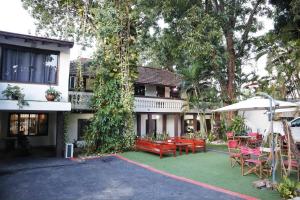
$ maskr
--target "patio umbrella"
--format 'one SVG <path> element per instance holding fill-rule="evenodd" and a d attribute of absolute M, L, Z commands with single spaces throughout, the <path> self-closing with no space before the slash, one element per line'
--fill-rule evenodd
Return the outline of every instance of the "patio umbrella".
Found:
<path fill-rule="evenodd" d="M 268 110 L 270 107 L 270 103 L 269 99 L 264 98 L 260 97 L 255 97 L 233 104 L 214 110 L 212 111 L 215 112 L 224 112 L 242 110 Z M 299 106 L 298 104 L 284 101 L 275 100 L 276 104 L 276 109 L 279 108 L 295 108 Z M 272 107 L 275 107 L 274 102 L 272 103 Z"/>
<path fill-rule="evenodd" d="M 258 93 L 259 97 L 258 96 L 227 106 L 215 110 L 212 112 L 224 112 L 242 110 L 242 111 L 251 110 L 268 110 L 269 112 L 270 129 L 270 133 L 272 136 L 272 143 L 271 147 L 272 151 L 271 150 L 272 156 L 272 183 L 275 183 L 275 165 L 276 167 L 275 153 L 274 148 L 275 150 L 275 138 L 273 132 L 273 114 L 277 108 L 285 109 L 288 108 L 298 108 L 299 106 L 298 104 L 294 103 L 276 100 L 275 101 L 272 97 L 265 93 Z"/>

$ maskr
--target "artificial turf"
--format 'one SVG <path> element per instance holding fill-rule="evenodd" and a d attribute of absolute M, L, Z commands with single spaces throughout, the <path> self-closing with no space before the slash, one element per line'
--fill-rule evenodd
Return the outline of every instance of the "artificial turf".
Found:
<path fill-rule="evenodd" d="M 220 187 L 236 192 L 249 195 L 261 199 L 281 199 L 278 192 L 265 189 L 260 190 L 253 187 L 252 184 L 253 181 L 258 180 L 258 177 L 252 174 L 242 177 L 240 167 L 237 166 L 233 168 L 230 167 L 228 156 L 224 153 L 209 151 L 205 153 L 201 152 L 193 154 L 191 152 L 187 155 L 178 156 L 175 158 L 171 156 L 164 156 L 162 160 L 157 155 L 149 153 L 143 152 L 127 152 L 119 154 L 131 160 L 144 164 L 148 165 L 155 168 L 175 175 L 184 177 L 212 185 Z"/>

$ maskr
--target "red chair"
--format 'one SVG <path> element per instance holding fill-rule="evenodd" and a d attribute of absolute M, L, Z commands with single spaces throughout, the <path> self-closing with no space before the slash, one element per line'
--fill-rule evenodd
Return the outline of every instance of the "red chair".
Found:
<path fill-rule="evenodd" d="M 242 175 L 244 176 L 249 174 L 252 173 L 256 174 L 257 176 L 261 178 L 263 177 L 264 165 L 267 161 L 268 159 L 267 155 L 262 153 L 259 148 L 252 149 L 248 147 L 241 147 L 242 171 Z M 245 168 L 247 165 L 248 169 L 245 173 Z"/>
<path fill-rule="evenodd" d="M 234 132 L 228 132 L 226 133 L 227 141 L 232 140 L 234 140 Z"/>
<path fill-rule="evenodd" d="M 237 164 L 241 165 L 241 155 L 239 147 L 239 143 L 238 140 L 228 140 L 227 147 L 228 145 L 229 158 L 231 166 L 232 167 L 233 167 Z"/>
<path fill-rule="evenodd" d="M 260 146 L 262 141 L 262 135 L 258 133 L 254 132 L 250 132 L 252 133 L 248 133 L 248 136 L 252 136 L 251 137 L 247 142 L 249 146 L 255 148 Z"/>

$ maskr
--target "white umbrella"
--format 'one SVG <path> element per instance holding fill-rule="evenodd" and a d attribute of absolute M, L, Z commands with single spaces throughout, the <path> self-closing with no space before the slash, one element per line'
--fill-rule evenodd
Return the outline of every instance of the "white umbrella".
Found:
<path fill-rule="evenodd" d="M 224 112 L 242 110 L 266 110 L 270 108 L 270 100 L 265 98 L 258 97 L 255 97 L 233 104 L 214 110 L 212 111 L 215 112 Z M 294 103 L 276 100 L 275 99 L 276 104 L 276 108 L 295 108 L 299 106 L 298 104 Z M 271 106 L 275 107 L 274 103 L 272 103 L 273 105 Z"/>

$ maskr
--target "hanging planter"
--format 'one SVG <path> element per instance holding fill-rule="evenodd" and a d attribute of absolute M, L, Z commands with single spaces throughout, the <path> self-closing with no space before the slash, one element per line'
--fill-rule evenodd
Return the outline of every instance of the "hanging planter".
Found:
<path fill-rule="evenodd" d="M 51 87 L 45 91 L 45 96 L 48 102 L 49 101 L 53 101 L 57 100 L 55 101 L 60 101 L 61 96 L 61 92 L 60 92 L 56 90 L 52 87 Z"/>

